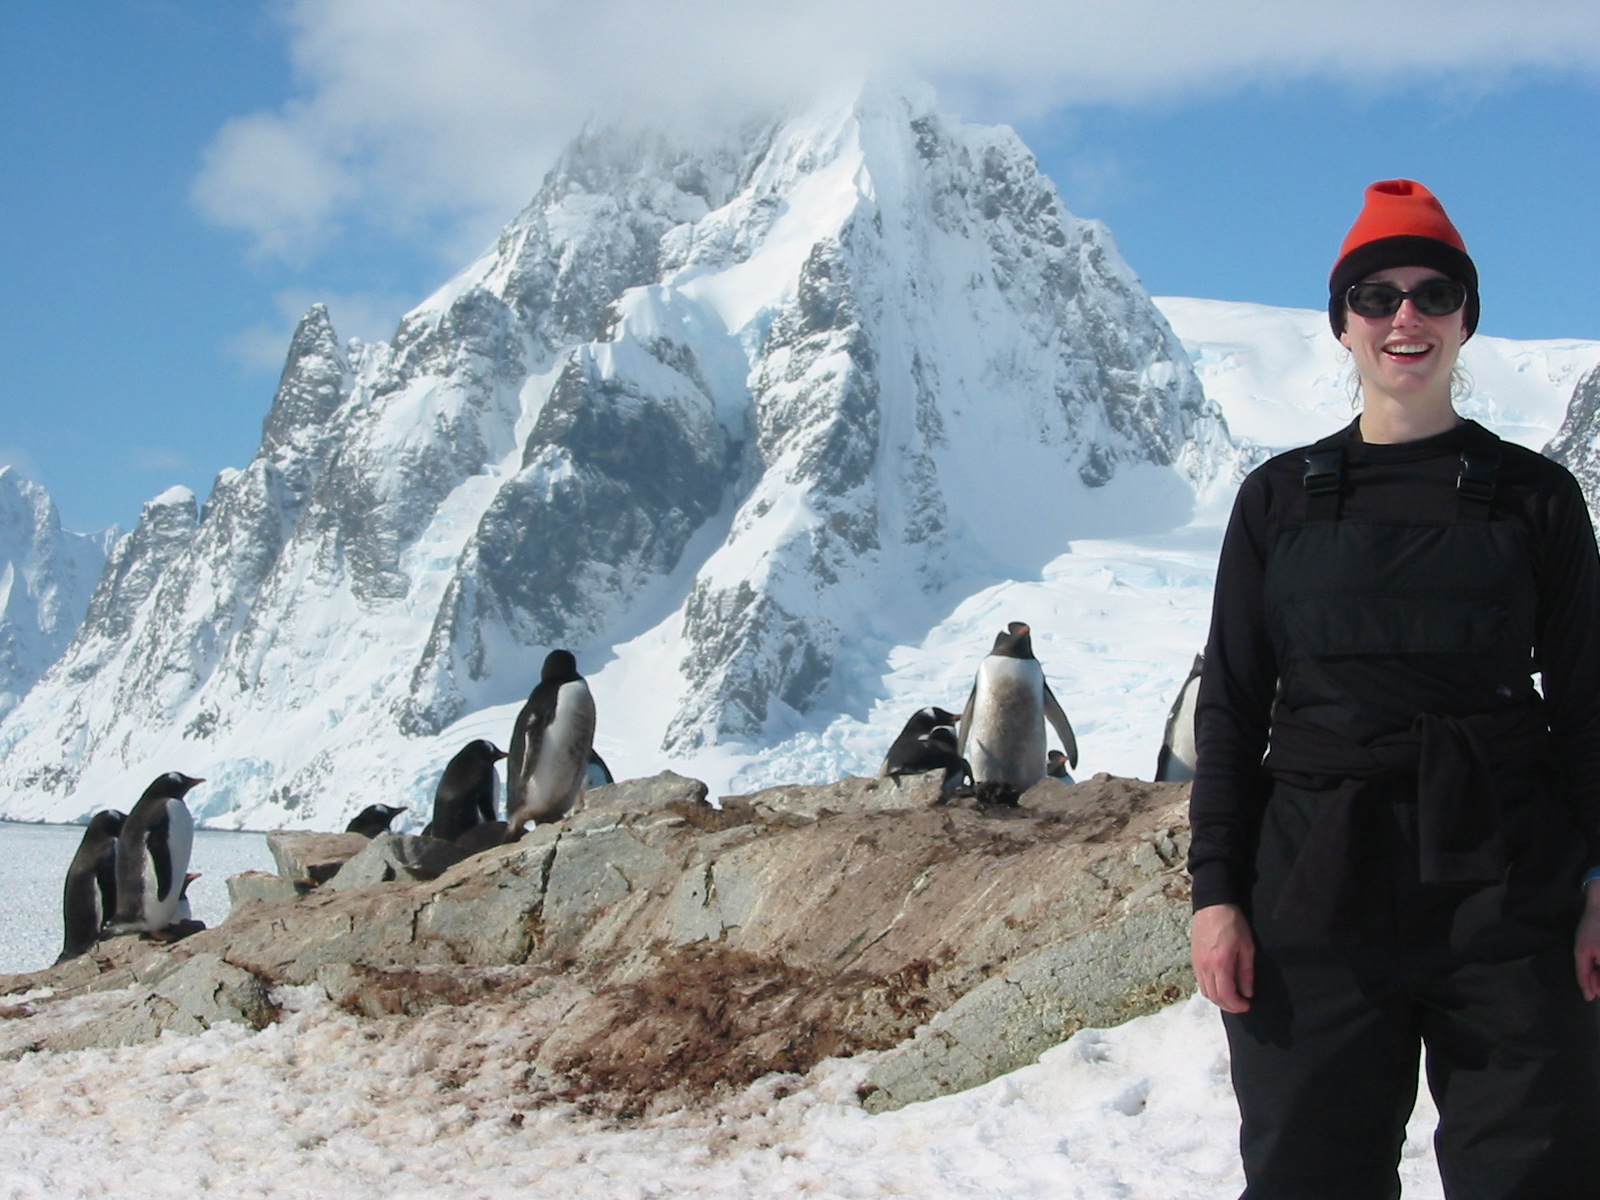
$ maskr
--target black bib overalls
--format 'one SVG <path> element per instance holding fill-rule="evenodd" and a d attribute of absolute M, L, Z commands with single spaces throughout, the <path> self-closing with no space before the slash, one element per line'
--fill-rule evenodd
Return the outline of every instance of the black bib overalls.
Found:
<path fill-rule="evenodd" d="M 1499 443 L 1486 433 L 1464 453 L 1461 512 L 1448 525 L 1340 518 L 1336 438 L 1310 448 L 1307 519 L 1281 528 L 1266 564 L 1268 613 L 1280 677 L 1266 766 L 1275 780 L 1261 830 L 1249 916 L 1257 941 L 1256 988 L 1248 1013 L 1226 1015 L 1249 1200 L 1391 1200 L 1401 1194 L 1397 1166 L 1415 1096 L 1420 1044 L 1426 1044 L 1428 1080 L 1442 1116 L 1434 1144 L 1450 1200 L 1600 1198 L 1600 1102 L 1594 1029 L 1574 977 L 1572 942 L 1581 902 L 1582 840 L 1552 795 L 1548 745 L 1532 675 L 1537 601 L 1529 552 L 1514 524 L 1491 519 L 1492 485 Z"/>

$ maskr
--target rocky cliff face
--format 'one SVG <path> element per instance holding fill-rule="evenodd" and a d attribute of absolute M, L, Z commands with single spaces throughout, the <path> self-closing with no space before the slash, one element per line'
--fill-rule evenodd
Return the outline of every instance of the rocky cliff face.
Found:
<path fill-rule="evenodd" d="M 258 824 L 337 817 L 355 791 L 415 794 L 431 787 L 457 722 L 527 695 L 546 650 L 562 644 L 590 665 L 642 630 L 664 630 L 674 652 L 657 679 L 660 748 L 684 754 L 726 741 L 757 743 L 824 718 L 883 674 L 882 647 L 917 638 L 973 586 L 1033 575 L 1071 539 L 1082 500 L 1129 470 L 1158 470 L 1193 488 L 1226 463 L 1232 447 L 1174 338 L 1101 226 L 1072 217 L 1014 133 L 946 122 L 924 97 L 872 92 L 787 119 L 755 123 L 715 144 L 679 145 L 655 134 L 591 131 L 568 148 L 533 201 L 480 260 L 404 319 L 391 343 L 341 346 L 322 308 L 311 309 L 296 332 L 255 459 L 222 475 L 202 510 L 172 493 L 153 502 L 107 572 L 76 642 L 0 730 L 0 790 L 9 816 L 76 815 L 78 793 L 117 794 L 176 764 L 210 781 L 200 817 Z"/>
<path fill-rule="evenodd" d="M 1562 424 L 1556 435 L 1544 449 L 1545 454 L 1566 466 L 1577 479 L 1585 495 L 1591 514 L 1600 514 L 1600 367 L 1596 367 L 1585 374 L 1576 384 Z"/>
<path fill-rule="evenodd" d="M 65 648 L 86 612 L 95 580 L 105 561 L 105 546 L 116 541 L 115 529 L 102 535 L 81 535 L 64 530 L 49 494 L 11 467 L 0 465 L 0 719 L 10 712 Z"/>

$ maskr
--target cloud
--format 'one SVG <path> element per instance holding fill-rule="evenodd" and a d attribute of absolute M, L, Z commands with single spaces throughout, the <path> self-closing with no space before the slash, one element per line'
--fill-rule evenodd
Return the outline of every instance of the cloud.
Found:
<path fill-rule="evenodd" d="M 189 460 L 184 453 L 170 448 L 146 446 L 129 447 L 126 453 L 126 463 L 137 470 L 145 472 L 171 472 L 185 469 L 190 465 Z"/>
<path fill-rule="evenodd" d="M 814 0 L 802 5 L 733 0 L 358 0 L 290 0 L 282 10 L 297 92 L 277 110 L 242 115 L 221 128 L 206 152 L 193 198 L 215 222 L 246 232 L 259 253 L 292 258 L 314 253 L 350 224 L 433 240 L 451 257 L 477 248 L 530 197 L 557 150 L 587 119 L 631 114 L 688 121 L 786 103 L 821 87 L 893 68 L 932 80 L 946 108 L 976 119 L 1022 121 L 1071 105 L 1163 103 L 1273 80 L 1326 79 L 1331 87 L 1383 88 L 1428 75 L 1444 86 L 1490 86 L 1530 71 L 1593 73 L 1600 69 L 1600 8 L 1590 0 L 1416 0 L 1400 9 L 1387 0 L 1286 4 L 1278 0 L 1122 0 L 992 0 L 985 4 L 904 0 Z"/>

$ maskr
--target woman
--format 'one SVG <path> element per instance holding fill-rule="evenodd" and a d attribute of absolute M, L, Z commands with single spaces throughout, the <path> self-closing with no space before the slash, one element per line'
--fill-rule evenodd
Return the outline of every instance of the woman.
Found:
<path fill-rule="evenodd" d="M 1600 1059 L 1589 1001 L 1600 995 L 1600 767 L 1600 564 L 1583 496 L 1566 470 L 1459 417 L 1451 399 L 1457 355 L 1479 320 L 1478 273 L 1438 200 L 1421 184 L 1398 179 L 1372 184 L 1330 276 L 1329 320 L 1359 374 L 1361 413 L 1341 433 L 1263 464 L 1242 485 L 1224 542 L 1197 714 L 1199 762 L 1192 797 L 1193 961 L 1200 990 L 1223 1009 L 1241 1115 L 1246 1200 L 1399 1197 L 1397 1163 L 1415 1094 L 1420 1046 L 1441 1118 L 1434 1145 L 1450 1200 L 1600 1196 Z"/>

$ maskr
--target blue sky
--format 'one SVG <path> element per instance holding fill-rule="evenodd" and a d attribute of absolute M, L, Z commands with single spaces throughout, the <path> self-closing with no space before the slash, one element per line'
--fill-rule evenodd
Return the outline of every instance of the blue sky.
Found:
<path fill-rule="evenodd" d="M 386 338 L 398 316 L 466 263 L 533 192 L 556 147 L 603 103 L 696 111 L 803 91 L 824 61 L 855 71 L 894 61 L 937 83 L 945 107 L 972 119 L 1010 121 L 1024 135 L 1076 214 L 1103 219 L 1152 292 L 1318 307 L 1332 255 L 1370 180 L 1408 174 L 1433 186 L 1464 233 L 1484 279 L 1484 334 L 1600 338 L 1600 18 L 1593 4 L 1527 3 L 1507 22 L 1479 0 L 1417 0 L 1406 13 L 1428 38 L 1372 38 L 1397 10 L 1369 0 L 1295 8 L 1244 0 L 1202 6 L 1131 0 L 1110 17 L 1099 4 L 1018 0 L 982 6 L 895 1 L 872 8 L 825 0 L 783 20 L 736 0 L 599 0 L 583 7 L 538 0 L 88 0 L 0 0 L 0 326 L 0 456 L 48 487 L 70 529 L 133 524 L 143 501 L 178 483 L 204 498 L 218 469 L 242 466 L 254 452 L 294 319 L 316 299 L 328 302 L 341 335 Z"/>

